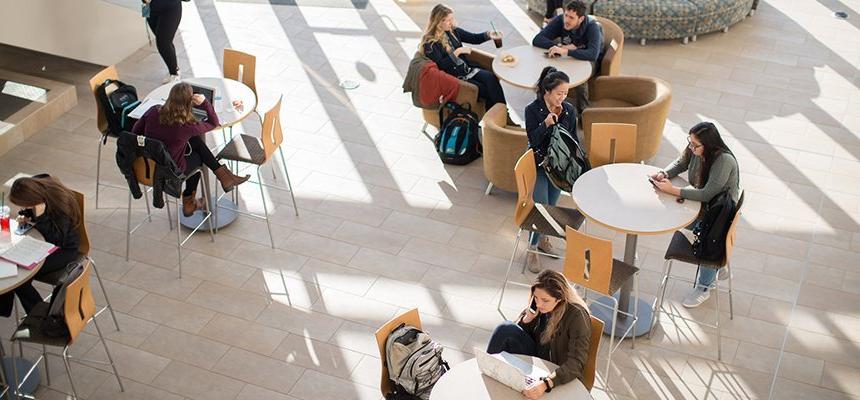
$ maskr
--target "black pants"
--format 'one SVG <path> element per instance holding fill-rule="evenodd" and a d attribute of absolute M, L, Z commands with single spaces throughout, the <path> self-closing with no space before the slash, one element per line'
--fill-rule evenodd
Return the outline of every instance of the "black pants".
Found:
<path fill-rule="evenodd" d="M 563 0 L 546 0 L 546 7 L 545 18 L 550 19 L 554 18 L 556 15 L 556 10 L 563 7 Z"/>
<path fill-rule="evenodd" d="M 494 354 L 505 351 L 511 354 L 518 354 L 532 356 L 537 356 L 538 350 L 537 345 L 530 335 L 514 322 L 509 321 L 505 321 L 494 329 L 487 347 L 487 353 Z"/>
<path fill-rule="evenodd" d="M 488 110 L 497 103 L 506 103 L 504 93 L 497 77 L 492 72 L 478 68 L 479 72 L 467 81 L 474 84 L 479 88 L 478 97 L 485 100 L 486 110 Z"/>
<path fill-rule="evenodd" d="M 33 279 L 58 271 L 65 268 L 70 264 L 78 260 L 79 255 L 76 250 L 58 250 L 47 257 L 42 267 Z M 26 313 L 29 313 L 38 303 L 42 301 L 42 297 L 38 291 L 33 287 L 31 279 L 14 290 L 14 294 L 17 295 Z M 14 302 L 13 293 L 8 293 L 0 296 L 0 315 L 7 317 L 11 315 Z"/>
<path fill-rule="evenodd" d="M 182 14 L 182 6 L 178 1 L 176 5 L 155 15 L 150 16 L 147 21 L 156 38 L 156 43 L 159 53 L 167 67 L 170 75 L 178 75 L 178 66 L 176 53 L 173 41 L 181 20 Z"/>
<path fill-rule="evenodd" d="M 206 145 L 201 136 L 196 136 L 189 139 L 188 143 L 192 150 L 190 154 L 185 156 L 186 166 L 184 171 L 186 174 L 202 165 L 204 165 L 213 171 L 219 168 L 221 165 Z M 202 174 L 195 174 L 187 179 L 185 188 L 183 192 L 183 196 L 191 196 L 196 190 Z"/>

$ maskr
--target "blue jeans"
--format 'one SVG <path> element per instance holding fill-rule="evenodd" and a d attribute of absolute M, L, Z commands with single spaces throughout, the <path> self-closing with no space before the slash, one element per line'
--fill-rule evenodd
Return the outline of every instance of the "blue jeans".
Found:
<path fill-rule="evenodd" d="M 492 334 L 487 347 L 487 353 L 492 354 L 496 354 L 505 351 L 511 354 L 519 354 L 533 356 L 537 356 L 537 346 L 533 339 L 519 326 L 515 323 L 511 321 L 505 321 L 496 327 Z"/>
<path fill-rule="evenodd" d="M 537 203 L 555 206 L 558 202 L 561 191 L 551 183 L 542 167 L 538 166 L 537 171 L 533 194 L 533 200 Z M 540 239 L 541 235 L 531 231 L 529 242 L 532 247 L 537 246 Z"/>
<path fill-rule="evenodd" d="M 712 268 L 700 267 L 699 271 L 699 275 L 698 282 L 699 287 L 708 288 L 715 280 L 719 270 Z"/>

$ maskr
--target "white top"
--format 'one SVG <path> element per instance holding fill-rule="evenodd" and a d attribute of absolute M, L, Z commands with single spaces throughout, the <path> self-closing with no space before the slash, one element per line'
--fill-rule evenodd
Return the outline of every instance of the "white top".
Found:
<path fill-rule="evenodd" d="M 214 89 L 213 106 L 221 124 L 219 128 L 229 127 L 243 120 L 256 108 L 257 100 L 255 93 L 247 85 L 231 79 L 218 77 L 206 77 L 202 78 L 186 78 L 181 81 L 194 85 Z M 141 115 L 154 104 L 163 104 L 167 98 L 170 90 L 177 82 L 171 82 L 158 87 L 151 92 L 141 101 L 146 107 L 140 110 Z M 233 100 L 241 100 L 243 104 L 241 110 L 234 108 L 232 104 Z M 137 109 L 130 114 L 135 117 Z"/>
<path fill-rule="evenodd" d="M 543 54 L 547 50 L 529 45 L 525 45 L 507 49 L 501 49 L 494 59 L 492 65 L 494 73 L 501 79 L 513 85 L 533 90 L 543 68 L 550 65 L 569 75 L 571 87 L 577 86 L 588 80 L 592 72 L 592 65 L 589 61 L 580 60 L 567 56 L 552 58 L 547 57 Z M 515 62 L 508 64 L 502 62 L 503 57 L 508 54 L 515 56 Z"/>
<path fill-rule="evenodd" d="M 15 289 L 22 284 L 34 277 L 44 264 L 44 260 L 36 265 L 33 269 L 29 270 L 19 267 L 17 276 L 0 279 L 0 294 L 5 294 Z M 18 241 L 23 237 L 14 233 L 17 228 L 17 222 L 13 215 L 10 221 L 10 228 L 11 234 L 8 232 L 0 232 L 0 248 Z M 26 235 L 35 239 L 44 240 L 43 236 L 35 228 L 31 228 Z"/>
<path fill-rule="evenodd" d="M 482 375 L 474 357 L 453 367 L 438 380 L 430 394 L 430 400 L 523 400 L 522 394 L 497 381 L 492 378 Z M 549 393 L 547 393 L 540 399 L 591 400 L 591 396 L 580 380 L 576 380 L 557 386 Z M 538 366 L 548 371 L 556 370 L 557 365 L 539 358 L 519 355 L 517 357 L 530 364 Z"/>
<path fill-rule="evenodd" d="M 578 178 L 573 186 L 571 194 L 578 208 L 587 218 L 616 231 L 632 234 L 659 234 L 673 231 L 689 225 L 696 217 L 700 208 L 700 203 L 688 199 L 681 203 L 676 202 L 677 197 L 658 191 L 648 180 L 648 175 L 657 173 L 660 169 L 649 165 L 625 163 L 605 165 L 591 170 Z M 681 178 L 674 178 L 675 186 L 683 185 Z"/>

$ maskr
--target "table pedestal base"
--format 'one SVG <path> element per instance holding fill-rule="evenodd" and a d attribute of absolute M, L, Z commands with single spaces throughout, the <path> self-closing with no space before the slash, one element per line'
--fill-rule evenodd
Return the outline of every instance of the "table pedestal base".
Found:
<path fill-rule="evenodd" d="M 12 363 L 14 362 L 17 367 L 18 378 L 22 379 L 27 372 L 33 365 L 33 363 L 25 359 L 16 357 L 15 359 L 8 357 L 2 358 L 3 366 L 3 371 L 5 371 L 5 378 L 10 387 L 10 392 L 15 385 L 15 376 Z M 40 378 L 39 369 L 35 369 L 21 386 L 20 391 L 21 395 L 33 396 L 40 383 Z"/>
<path fill-rule="evenodd" d="M 638 337 L 644 335 L 649 332 L 653 318 L 651 304 L 643 300 L 630 297 L 630 301 L 627 312 L 633 315 L 634 309 L 634 302 L 638 302 L 638 319 L 635 327 L 623 338 Z M 610 336 L 612 329 L 612 309 L 613 303 L 609 298 L 604 296 L 595 301 L 603 305 L 591 304 L 589 308 L 594 316 L 604 322 L 604 333 Z M 615 333 L 615 338 L 621 338 L 623 334 L 627 331 L 632 323 L 633 318 L 619 314 L 616 322 Z"/>
<path fill-rule="evenodd" d="M 216 207 L 210 202 L 210 208 L 213 212 L 212 218 L 200 227 L 201 231 L 208 230 L 210 221 L 216 224 L 212 226 L 216 231 L 232 223 L 239 214 L 232 210 L 238 207 L 228 196 L 224 196 L 218 203 L 222 207 Z M 191 217 L 180 216 L 181 225 L 187 228 L 192 229 L 198 225 L 205 216 L 204 211 L 197 211 Z"/>

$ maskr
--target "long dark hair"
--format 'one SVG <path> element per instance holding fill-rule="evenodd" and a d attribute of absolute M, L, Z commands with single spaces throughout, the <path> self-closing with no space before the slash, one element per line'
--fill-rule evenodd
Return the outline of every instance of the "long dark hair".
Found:
<path fill-rule="evenodd" d="M 568 307 L 574 304 L 580 304 L 586 311 L 588 309 L 583 299 L 572 289 L 564 275 L 557 271 L 553 270 L 545 269 L 538 274 L 531 287 L 531 293 L 534 294 L 535 289 L 543 289 L 549 296 L 560 301 L 549 315 L 548 323 L 546 327 L 539 338 L 541 344 L 546 344 L 557 334 L 560 327 L 560 322 Z"/>
<path fill-rule="evenodd" d="M 551 66 L 547 66 L 542 70 L 536 85 L 537 89 L 536 88 L 537 97 L 540 98 L 548 92 L 550 92 L 562 83 L 569 83 L 570 80 L 567 74 Z"/>
<path fill-rule="evenodd" d="M 66 217 L 71 219 L 71 225 L 76 228 L 81 222 L 81 213 L 79 209 L 75 193 L 54 178 L 46 175 L 18 178 L 12 183 L 9 200 L 17 206 L 29 208 L 42 203 L 46 204 L 45 215 L 52 221 L 59 221 Z"/>
<path fill-rule="evenodd" d="M 700 141 L 703 146 L 703 152 L 702 156 L 703 160 L 702 173 L 702 184 L 708 181 L 710 169 L 714 161 L 720 154 L 725 153 L 735 156 L 722 139 L 717 127 L 712 122 L 700 122 L 691 128 L 688 134 L 693 135 Z M 689 153 L 689 156 L 692 156 L 692 151 L 688 146 L 685 151 Z"/>

